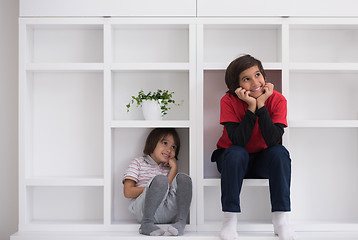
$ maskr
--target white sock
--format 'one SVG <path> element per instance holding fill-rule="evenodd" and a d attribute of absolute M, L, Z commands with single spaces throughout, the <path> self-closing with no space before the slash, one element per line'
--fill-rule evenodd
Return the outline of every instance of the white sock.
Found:
<path fill-rule="evenodd" d="M 288 216 L 288 212 L 273 212 L 272 219 L 275 234 L 278 235 L 280 240 L 295 240 L 296 238 L 294 233 L 289 224 Z"/>
<path fill-rule="evenodd" d="M 234 212 L 224 212 L 223 217 L 223 221 L 222 228 L 220 234 L 220 239 L 223 240 L 238 240 L 237 227 L 237 217 L 238 213 Z"/>

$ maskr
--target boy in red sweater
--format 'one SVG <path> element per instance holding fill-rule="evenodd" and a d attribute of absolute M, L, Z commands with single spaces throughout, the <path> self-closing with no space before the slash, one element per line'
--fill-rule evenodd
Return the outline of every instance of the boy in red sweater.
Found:
<path fill-rule="evenodd" d="M 294 235 L 289 226 L 287 214 L 290 210 L 290 195 L 291 161 L 289 154 L 285 147 L 280 144 L 284 130 L 287 125 L 287 102 L 283 95 L 274 90 L 273 84 L 265 82 L 265 72 L 260 61 L 249 55 L 244 55 L 231 62 L 226 71 L 225 81 L 229 90 L 221 100 L 220 123 L 224 126 L 223 133 L 217 144 L 217 149 L 213 152 L 212 161 L 217 163 L 218 170 L 221 174 L 222 209 L 224 213 L 223 227 L 220 234 L 221 239 L 227 240 L 239 239 L 236 231 L 237 219 L 237 214 L 241 212 L 239 196 L 244 178 L 269 178 L 271 204 L 273 214 L 272 219 L 275 233 L 279 236 L 280 240 L 295 240 Z"/>

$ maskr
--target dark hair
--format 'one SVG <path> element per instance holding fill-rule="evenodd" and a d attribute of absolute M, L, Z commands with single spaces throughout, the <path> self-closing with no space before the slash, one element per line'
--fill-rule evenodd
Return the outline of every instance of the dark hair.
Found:
<path fill-rule="evenodd" d="M 158 142 L 162 140 L 167 136 L 169 135 L 173 136 L 174 142 L 176 146 L 175 153 L 175 157 L 177 160 L 180 148 L 180 140 L 179 136 L 177 132 L 174 128 L 154 128 L 149 134 L 146 140 L 145 146 L 143 152 L 145 155 L 149 155 L 154 152 L 155 149 Z"/>
<path fill-rule="evenodd" d="M 235 92 L 236 89 L 239 88 L 239 77 L 242 72 L 251 67 L 256 66 L 260 69 L 259 70 L 264 78 L 264 80 L 266 76 L 261 61 L 249 55 L 244 55 L 242 56 L 237 58 L 230 63 L 226 70 L 225 77 L 225 82 L 228 88 L 227 92 L 236 95 Z"/>

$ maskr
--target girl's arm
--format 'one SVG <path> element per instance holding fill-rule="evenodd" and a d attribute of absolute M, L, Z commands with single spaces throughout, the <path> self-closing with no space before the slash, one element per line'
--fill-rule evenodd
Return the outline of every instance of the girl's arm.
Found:
<path fill-rule="evenodd" d="M 178 173 L 177 162 L 175 158 L 171 158 L 173 159 L 169 159 L 169 164 L 170 170 L 168 174 L 169 185 L 169 187 L 177 174 Z"/>
<path fill-rule="evenodd" d="M 270 147 L 277 144 L 281 141 L 284 130 L 285 125 L 280 123 L 273 123 L 272 120 L 269 115 L 266 107 L 265 106 L 259 109 L 258 109 L 256 113 L 259 117 L 258 122 L 262 135 L 267 146 Z"/>
<path fill-rule="evenodd" d="M 125 179 L 124 182 L 124 196 L 127 198 L 136 198 L 144 191 L 145 187 L 137 187 L 135 186 L 136 182 L 132 180 L 128 179 Z"/>
<path fill-rule="evenodd" d="M 240 123 L 236 122 L 227 122 L 223 123 L 227 132 L 229 138 L 233 145 L 237 145 L 239 146 L 246 147 L 250 139 L 255 123 L 257 117 L 252 111 L 248 110 L 247 110 L 241 122 Z"/>

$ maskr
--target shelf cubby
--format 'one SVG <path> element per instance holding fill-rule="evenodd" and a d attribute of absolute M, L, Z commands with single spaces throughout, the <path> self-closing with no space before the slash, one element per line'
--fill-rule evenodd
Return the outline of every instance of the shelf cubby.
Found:
<path fill-rule="evenodd" d="M 358 120 L 358 107 L 353 103 L 358 102 L 358 96 L 356 93 L 356 86 L 358 79 L 358 71 L 305 71 L 290 71 L 290 97 L 289 108 L 293 110 L 290 113 L 290 120 L 327 120 L 331 121 L 350 120 Z"/>
<path fill-rule="evenodd" d="M 112 192 L 112 222 L 115 224 L 125 223 L 126 224 L 130 223 L 137 224 L 134 218 L 129 211 L 128 208 L 130 200 L 125 198 L 123 194 L 123 186 L 122 179 L 125 171 L 132 160 L 143 155 L 143 151 L 146 139 L 149 133 L 153 128 L 114 128 L 112 131 L 112 185 L 113 183 Z M 180 138 L 181 144 L 178 160 L 178 171 L 190 174 L 190 158 L 189 147 L 190 143 L 189 138 L 189 128 L 176 128 Z"/>
<path fill-rule="evenodd" d="M 113 61 L 115 63 L 189 63 L 189 25 L 161 24 L 119 24 L 117 25 L 113 25 L 112 29 Z"/>
<path fill-rule="evenodd" d="M 27 177 L 103 177 L 103 74 L 99 72 L 28 72 L 27 77 L 27 101 L 28 135 L 29 144 L 27 150 L 28 158 Z"/>
<path fill-rule="evenodd" d="M 27 187 L 28 217 L 28 223 L 35 224 L 65 224 L 70 225 L 75 223 L 78 224 L 103 224 L 103 187 L 78 187 L 74 186 L 68 187 L 57 186 L 55 187 L 37 186 Z"/>
<path fill-rule="evenodd" d="M 171 108 L 166 116 L 164 116 L 163 120 L 189 120 L 189 71 L 178 71 L 174 70 L 170 71 L 166 70 L 147 70 L 143 71 L 114 71 L 112 74 L 112 78 L 113 110 L 113 118 L 116 120 L 144 120 L 143 115 L 140 107 L 132 106 L 128 113 L 126 106 L 131 100 L 132 96 L 136 96 L 141 89 L 146 93 L 150 91 L 155 91 L 159 89 L 165 89 L 170 92 L 174 92 L 173 99 L 181 106 L 177 106 L 172 104 L 169 107 Z"/>
<path fill-rule="evenodd" d="M 298 222 L 312 222 L 326 224 L 348 223 L 358 225 L 358 208 L 355 203 L 358 199 L 358 194 L 357 187 L 358 177 L 355 173 L 358 166 L 358 153 L 357 149 L 358 141 L 358 128 L 336 128 L 332 127 L 320 128 L 304 128 L 291 128 L 289 137 L 292 162 L 292 185 L 291 192 L 293 208 L 291 220 Z M 343 225 L 335 228 L 342 229 Z M 303 224 L 306 229 L 308 225 Z"/>
<path fill-rule="evenodd" d="M 27 59 L 27 63 L 96 63 L 103 62 L 103 25 L 99 24 L 92 25 L 88 24 L 36 24 L 27 26 L 27 42 L 28 46 Z"/>
<path fill-rule="evenodd" d="M 358 57 L 356 49 L 358 48 L 358 27 L 352 20 L 351 23 L 341 24 L 333 23 L 335 24 L 292 24 L 290 30 L 290 39 L 289 43 L 290 47 L 290 62 L 297 63 L 357 63 Z"/>
<path fill-rule="evenodd" d="M 277 63 L 282 61 L 281 54 L 281 25 L 277 24 L 233 24 L 204 24 L 203 31 L 203 47 L 204 49 L 203 60 L 205 64 L 214 63 L 229 63 L 240 55 L 249 53 L 264 62 L 268 62 Z"/>

